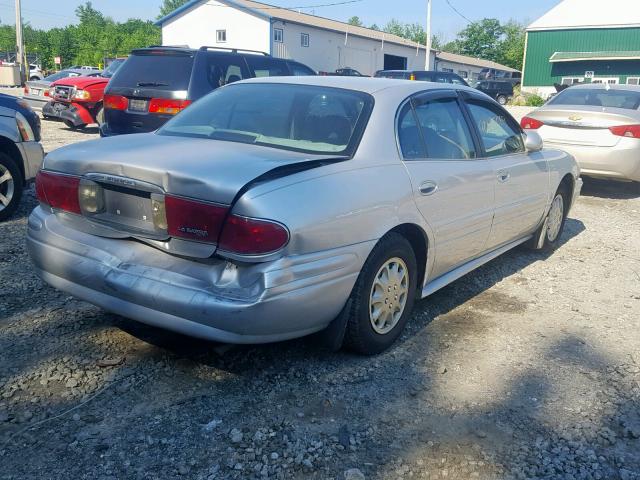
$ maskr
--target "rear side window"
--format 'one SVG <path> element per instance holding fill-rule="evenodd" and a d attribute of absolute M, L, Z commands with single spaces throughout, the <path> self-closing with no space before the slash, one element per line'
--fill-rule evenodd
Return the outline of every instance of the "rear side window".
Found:
<path fill-rule="evenodd" d="M 623 90 L 613 89 L 609 90 L 590 88 L 570 88 L 560 93 L 548 102 L 549 104 L 558 105 L 595 106 L 636 110 L 640 107 L 640 92 L 628 90 Z"/>
<path fill-rule="evenodd" d="M 245 56 L 245 59 L 249 67 L 253 72 L 255 77 L 285 76 L 290 74 L 284 61 L 276 60 L 271 57 L 254 55 Z"/>
<path fill-rule="evenodd" d="M 467 103 L 472 117 L 478 129 L 485 152 L 486 157 L 492 157 L 516 153 L 520 153 L 525 151 L 523 139 L 520 131 L 501 109 L 482 101 L 470 100 Z"/>
<path fill-rule="evenodd" d="M 113 76 L 110 82 L 111 87 L 150 87 L 165 90 L 187 90 L 189 85 L 193 63 L 193 54 L 162 53 L 133 54 L 129 57 Z"/>
<path fill-rule="evenodd" d="M 210 87 L 214 89 L 246 78 L 250 78 L 250 74 L 247 70 L 243 57 L 238 55 L 216 54 L 208 56 L 206 68 L 206 77 Z"/>
<path fill-rule="evenodd" d="M 433 79 L 432 75 L 426 72 L 418 72 L 415 74 L 416 80 L 423 81 L 433 81 Z"/>

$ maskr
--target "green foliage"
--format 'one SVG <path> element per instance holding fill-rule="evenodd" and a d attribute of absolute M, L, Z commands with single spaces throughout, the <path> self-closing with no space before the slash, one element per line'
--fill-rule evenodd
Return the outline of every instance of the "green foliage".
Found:
<path fill-rule="evenodd" d="M 533 107 L 537 107 L 541 106 L 545 104 L 545 100 L 541 97 L 538 95 L 533 94 L 535 95 L 531 95 L 526 98 L 526 105 L 529 106 Z"/>
<path fill-rule="evenodd" d="M 485 19 L 480 21 L 471 23 L 458 34 L 457 43 L 457 53 L 493 61 L 499 61 L 501 54 L 501 45 L 504 29 L 498 19 Z"/>
<path fill-rule="evenodd" d="M 353 16 L 348 19 L 347 23 L 354 26 L 364 26 L 363 22 L 362 22 L 358 16 Z"/>
<path fill-rule="evenodd" d="M 509 66 L 518 70 L 522 70 L 522 66 L 524 54 L 525 38 L 525 25 L 513 20 L 511 20 L 502 26 L 504 33 L 503 38 L 500 44 L 500 52 L 498 62 L 505 65 Z"/>
<path fill-rule="evenodd" d="M 92 3 L 89 1 L 75 8 L 78 24 L 44 30 L 33 29 L 28 23 L 24 27 L 25 48 L 28 55 L 36 54 L 43 69 L 54 69 L 54 57 L 60 56 L 63 68 L 72 65 L 99 65 L 108 57 L 126 56 L 132 49 L 160 43 L 161 37 L 159 28 L 150 21 L 130 19 L 123 23 L 118 23 L 107 17 L 93 7 Z M 14 54 L 15 50 L 15 27 L 11 25 L 0 25 L 0 53 Z"/>
<path fill-rule="evenodd" d="M 158 18 L 160 18 L 172 12 L 183 5 L 190 0 L 163 0 L 160 10 L 160 15 L 159 13 Z"/>

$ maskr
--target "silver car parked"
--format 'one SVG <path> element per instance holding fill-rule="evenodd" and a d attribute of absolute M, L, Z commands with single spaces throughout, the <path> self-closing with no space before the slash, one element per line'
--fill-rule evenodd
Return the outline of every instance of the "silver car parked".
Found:
<path fill-rule="evenodd" d="M 545 144 L 566 151 L 575 157 L 579 164 L 583 175 L 598 178 L 627 181 L 640 181 L 640 87 L 633 85 L 585 84 L 571 87 L 560 93 L 543 106 L 522 119 L 521 124 L 526 130 L 536 130 L 544 140 Z"/>
<path fill-rule="evenodd" d="M 397 339 L 409 317 L 415 297 L 424 297 L 517 245 L 529 241 L 534 248 L 556 247 L 568 212 L 582 185 L 574 158 L 564 152 L 543 150 L 538 134 L 524 135 L 516 121 L 492 99 L 468 87 L 355 77 L 287 77 L 248 80 L 220 88 L 189 107 L 156 132 L 102 139 L 61 148 L 48 156 L 36 183 L 40 203 L 28 221 L 28 247 L 39 276 L 51 285 L 123 316 L 197 337 L 233 343 L 273 342 L 328 329 L 337 346 L 344 340 L 353 349 L 366 355 L 382 351 Z"/>

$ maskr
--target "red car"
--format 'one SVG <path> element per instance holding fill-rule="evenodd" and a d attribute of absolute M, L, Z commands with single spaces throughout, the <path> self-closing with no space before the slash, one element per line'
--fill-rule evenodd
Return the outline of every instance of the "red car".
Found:
<path fill-rule="evenodd" d="M 81 129 L 90 124 L 102 124 L 104 119 L 103 106 L 104 91 L 110 79 L 117 70 L 121 66 L 125 59 L 116 59 L 98 76 L 84 76 L 63 78 L 52 83 L 49 90 L 49 96 L 53 99 L 43 107 L 42 111 L 44 118 L 54 118 L 62 120 L 71 129 Z"/>

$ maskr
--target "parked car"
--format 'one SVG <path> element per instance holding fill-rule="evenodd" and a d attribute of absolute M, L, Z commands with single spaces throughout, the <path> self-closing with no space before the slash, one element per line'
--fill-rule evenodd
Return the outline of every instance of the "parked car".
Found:
<path fill-rule="evenodd" d="M 506 105 L 508 101 L 513 95 L 513 86 L 510 82 L 504 81 L 488 81 L 485 80 L 477 82 L 476 89 L 488 95 L 502 105 Z"/>
<path fill-rule="evenodd" d="M 391 70 L 383 70 L 376 72 L 375 77 L 380 78 L 386 78 L 399 79 L 434 82 L 439 83 L 450 83 L 452 84 L 468 86 L 467 82 L 463 78 L 456 74 L 448 72 L 432 71 Z"/>
<path fill-rule="evenodd" d="M 328 329 L 334 345 L 340 345 L 344 334 L 348 346 L 366 355 L 383 351 L 398 338 L 410 315 L 414 299 L 428 295 L 515 246 L 528 242 L 535 248 L 552 249 L 558 245 L 568 211 L 580 190 L 579 170 L 573 158 L 564 152 L 542 150 L 542 139 L 534 132 L 525 135 L 515 120 L 494 101 L 469 87 L 392 80 L 321 77 L 253 79 L 222 87 L 189 107 L 154 133 L 114 137 L 63 147 L 48 155 L 35 185 L 40 204 L 28 221 L 28 249 L 40 277 L 57 288 L 119 314 L 147 323 L 198 337 L 232 343 L 274 342 Z"/>
<path fill-rule="evenodd" d="M 335 72 L 318 72 L 319 75 L 338 76 L 355 76 L 362 77 L 367 76 L 362 74 L 357 70 L 349 67 L 344 67 L 346 68 L 340 68 L 335 70 Z"/>
<path fill-rule="evenodd" d="M 580 165 L 583 175 L 608 179 L 640 182 L 640 87 L 632 85 L 582 84 L 564 89 L 541 107 L 533 111 L 521 120 L 521 126 L 528 131 L 535 130 L 543 137 L 548 144 L 566 151 L 573 155 Z"/>
<path fill-rule="evenodd" d="M 72 129 L 82 129 L 91 124 L 101 125 L 104 120 L 104 112 L 103 101 L 104 91 L 111 78 L 126 59 L 118 59 L 110 64 L 108 68 L 101 72 L 97 72 L 77 77 L 69 77 L 55 81 L 50 85 L 49 95 L 52 99 L 41 108 L 44 118 L 56 118 L 62 120 L 66 126 Z"/>
<path fill-rule="evenodd" d="M 94 76 L 100 75 L 101 71 L 89 73 L 85 70 L 75 69 L 65 69 L 50 75 L 40 80 L 31 80 L 26 82 L 24 89 L 24 94 L 22 98 L 30 107 L 36 110 L 42 110 L 42 107 L 50 101 L 49 90 L 53 82 L 58 80 L 85 75 Z"/>
<path fill-rule="evenodd" d="M 29 79 L 34 81 L 41 80 L 44 76 L 40 66 L 36 64 L 29 64 Z"/>
<path fill-rule="evenodd" d="M 521 80 L 522 74 L 518 71 L 507 71 L 499 69 L 491 68 L 483 68 L 479 75 L 479 80 L 492 80 L 505 81 L 510 83 L 513 88 L 521 84 Z"/>
<path fill-rule="evenodd" d="M 24 188 L 29 180 L 33 180 L 41 166 L 44 154 L 40 142 L 40 120 L 37 114 L 22 100 L 10 95 L 0 94 L 0 221 L 4 221 L 12 215 L 18 207 Z"/>
<path fill-rule="evenodd" d="M 296 61 L 275 58 L 265 53 L 245 50 L 205 47 L 196 50 L 183 47 L 151 47 L 133 51 L 121 70 L 115 75 L 107 88 L 105 96 L 105 121 L 100 130 L 101 136 L 149 132 L 155 130 L 194 101 L 221 86 L 251 77 L 303 75 L 316 75 L 314 70 Z"/>

